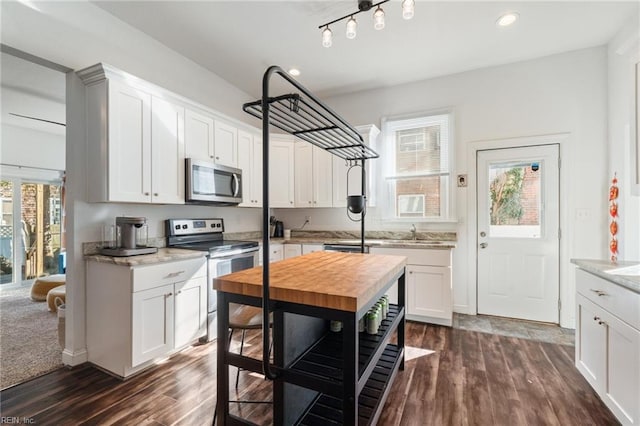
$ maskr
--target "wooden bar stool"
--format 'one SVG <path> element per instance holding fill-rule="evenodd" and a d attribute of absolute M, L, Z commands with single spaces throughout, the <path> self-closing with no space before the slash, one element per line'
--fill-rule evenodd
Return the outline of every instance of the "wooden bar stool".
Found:
<path fill-rule="evenodd" d="M 262 311 L 260 308 L 252 306 L 233 303 L 229 303 L 229 327 L 230 331 L 229 336 L 229 346 L 231 343 L 233 335 L 235 330 L 242 330 L 241 341 L 239 354 L 242 355 L 243 351 L 245 336 L 247 330 L 254 330 L 262 328 Z M 240 368 L 238 368 L 235 387 L 238 388 Z"/>

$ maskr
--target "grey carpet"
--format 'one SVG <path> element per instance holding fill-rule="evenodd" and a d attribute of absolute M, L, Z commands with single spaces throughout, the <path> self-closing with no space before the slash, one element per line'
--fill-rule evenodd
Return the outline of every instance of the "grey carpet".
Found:
<path fill-rule="evenodd" d="M 62 366 L 61 351 L 58 341 L 58 323 L 57 314 L 48 311 L 46 302 L 35 302 L 30 299 L 30 287 L 24 287 L 17 289 L 0 291 L 0 390 L 49 372 Z"/>

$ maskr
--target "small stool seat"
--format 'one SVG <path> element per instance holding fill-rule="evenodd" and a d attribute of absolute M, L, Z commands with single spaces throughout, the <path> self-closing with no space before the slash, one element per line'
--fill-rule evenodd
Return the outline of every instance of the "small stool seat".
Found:
<path fill-rule="evenodd" d="M 66 274 L 56 274 L 53 275 L 37 278 L 32 285 L 30 295 L 31 299 L 35 301 L 45 301 L 50 290 L 56 287 L 61 286 L 66 284 Z"/>
<path fill-rule="evenodd" d="M 232 329 L 260 329 L 262 326 L 262 310 L 257 307 L 232 303 L 229 303 L 229 327 Z"/>
<path fill-rule="evenodd" d="M 49 291 L 46 297 L 49 312 L 57 312 L 57 308 L 56 299 L 57 298 L 61 299 L 62 304 L 66 303 L 66 285 L 62 285 L 54 288 Z"/>

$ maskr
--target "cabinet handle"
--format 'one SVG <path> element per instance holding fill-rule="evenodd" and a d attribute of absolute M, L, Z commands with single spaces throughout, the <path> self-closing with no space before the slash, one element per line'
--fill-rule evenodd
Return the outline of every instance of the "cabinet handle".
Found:
<path fill-rule="evenodd" d="M 600 318 L 596 316 L 595 315 L 593 319 L 595 320 L 593 321 L 596 321 L 600 320 Z"/>
<path fill-rule="evenodd" d="M 413 274 L 413 271 L 409 271 L 409 274 Z"/>
<path fill-rule="evenodd" d="M 599 296 L 607 296 L 607 293 L 601 290 L 590 289 L 590 291 L 591 291 L 595 293 Z"/>
<path fill-rule="evenodd" d="M 169 297 L 173 295 L 173 293 L 169 292 L 171 293 L 166 294 L 166 297 Z"/>
<path fill-rule="evenodd" d="M 601 325 L 605 325 L 607 324 L 603 321 L 599 321 L 598 324 Z"/>
<path fill-rule="evenodd" d="M 145 192 L 144 194 L 145 196 L 149 196 L 151 194 L 149 192 Z"/>
<path fill-rule="evenodd" d="M 167 274 L 166 278 L 170 278 L 178 276 L 184 273 L 185 271 L 184 270 L 180 271 L 174 272 Z"/>
<path fill-rule="evenodd" d="M 183 291 L 179 290 L 177 292 L 176 290 L 176 295 L 182 294 L 180 293 Z"/>
<path fill-rule="evenodd" d="M 213 159 L 215 157 L 213 155 L 209 155 L 211 156 L 209 157 Z"/>
<path fill-rule="evenodd" d="M 217 160 L 219 160 L 219 157 L 217 156 L 214 158 Z"/>
<path fill-rule="evenodd" d="M 160 194 L 158 193 L 157 193 L 152 194 L 156 197 Z"/>
<path fill-rule="evenodd" d="M 313 201 L 308 201 L 309 204 L 313 203 L 311 202 Z"/>
<path fill-rule="evenodd" d="M 290 201 L 290 204 L 293 204 L 293 201 Z"/>

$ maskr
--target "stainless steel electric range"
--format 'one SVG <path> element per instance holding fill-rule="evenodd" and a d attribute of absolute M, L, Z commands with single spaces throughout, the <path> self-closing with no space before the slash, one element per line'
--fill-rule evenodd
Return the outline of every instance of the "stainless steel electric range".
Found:
<path fill-rule="evenodd" d="M 217 323 L 216 319 L 217 301 L 216 292 L 213 288 L 213 278 L 241 270 L 252 268 L 258 265 L 258 254 L 259 246 L 258 242 L 228 240 L 223 239 L 224 226 L 223 219 L 216 218 L 212 219 L 169 219 L 165 221 L 165 231 L 167 247 L 204 251 L 208 253 L 208 274 L 207 279 L 208 309 L 207 332 L 206 341 L 210 341 L 217 337 Z"/>

